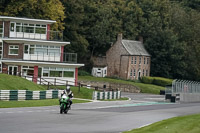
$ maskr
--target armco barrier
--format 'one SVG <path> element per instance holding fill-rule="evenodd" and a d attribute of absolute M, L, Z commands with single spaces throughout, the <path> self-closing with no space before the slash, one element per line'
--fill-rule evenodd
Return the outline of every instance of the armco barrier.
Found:
<path fill-rule="evenodd" d="M 0 100 L 6 101 L 17 100 L 19 101 L 24 100 L 29 100 L 46 99 L 53 99 L 58 98 L 62 91 L 63 90 L 53 90 L 41 91 L 37 91 L 21 90 L 0 90 Z"/>
<path fill-rule="evenodd" d="M 93 100 L 100 100 L 115 99 L 120 99 L 121 97 L 121 91 L 115 91 L 117 92 L 112 91 L 102 92 L 94 91 L 93 94 Z"/>

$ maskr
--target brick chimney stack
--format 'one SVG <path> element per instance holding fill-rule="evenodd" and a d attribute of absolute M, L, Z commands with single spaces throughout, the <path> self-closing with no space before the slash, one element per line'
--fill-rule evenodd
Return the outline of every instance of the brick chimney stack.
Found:
<path fill-rule="evenodd" d="M 143 45 L 143 37 L 141 36 L 139 36 L 139 40 Z"/>
<path fill-rule="evenodd" d="M 122 33 L 119 33 L 117 37 L 117 41 L 122 41 Z"/>

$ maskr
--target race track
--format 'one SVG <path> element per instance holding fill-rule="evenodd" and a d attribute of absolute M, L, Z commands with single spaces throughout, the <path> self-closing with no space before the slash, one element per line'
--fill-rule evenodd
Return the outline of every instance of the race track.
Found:
<path fill-rule="evenodd" d="M 163 102 L 164 100 L 163 96 L 143 94 L 134 94 L 124 93 L 122 94 L 128 96 L 133 100 L 127 101 L 99 102 L 86 103 L 82 104 L 74 104 L 68 114 L 59 114 L 59 106 L 58 106 L 19 108 L 0 109 L 0 133 L 118 133 L 147 125 L 161 120 L 177 116 L 185 115 L 189 114 L 200 113 L 200 103 L 180 104 L 181 103 L 172 104 Z"/>

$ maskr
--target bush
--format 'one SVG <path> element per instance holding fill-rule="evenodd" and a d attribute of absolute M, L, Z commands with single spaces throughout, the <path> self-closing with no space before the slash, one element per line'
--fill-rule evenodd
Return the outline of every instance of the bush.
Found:
<path fill-rule="evenodd" d="M 164 78 L 158 77 L 154 77 L 153 84 L 161 86 L 165 86 L 164 87 L 168 85 L 171 85 L 173 80 L 171 79 Z"/>
<path fill-rule="evenodd" d="M 140 78 L 142 83 L 150 84 L 154 84 L 153 83 L 154 78 L 152 77 L 142 77 Z"/>
<path fill-rule="evenodd" d="M 79 70 L 78 73 L 79 76 L 91 76 L 91 74 L 83 70 Z"/>
<path fill-rule="evenodd" d="M 153 84 L 165 87 L 165 86 L 170 85 L 171 85 L 173 80 L 171 79 L 164 78 L 160 77 L 142 77 L 141 80 L 142 83 L 151 84 Z"/>

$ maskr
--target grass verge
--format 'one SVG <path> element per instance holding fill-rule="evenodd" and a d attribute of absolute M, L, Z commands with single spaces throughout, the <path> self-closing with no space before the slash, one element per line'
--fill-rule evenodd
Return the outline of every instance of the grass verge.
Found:
<path fill-rule="evenodd" d="M 104 78 L 97 77 L 87 76 L 79 76 L 79 80 L 88 81 L 93 81 L 104 82 L 117 83 L 124 84 L 128 84 L 133 85 L 141 89 L 141 92 L 144 93 L 159 94 L 160 92 L 160 90 L 165 90 L 165 87 L 155 85 L 151 84 L 138 83 L 133 81 L 119 80 L 120 79 Z"/>
<path fill-rule="evenodd" d="M 129 98 L 125 97 L 118 99 L 113 99 L 101 100 L 99 101 L 118 101 L 129 100 Z"/>
<path fill-rule="evenodd" d="M 131 131 L 123 132 L 126 133 L 199 133 L 200 131 L 200 114 L 196 114 L 194 115 L 190 115 L 186 116 L 176 117 L 169 119 L 158 122 L 155 123 L 145 127 L 137 129 L 135 129 Z"/>
<path fill-rule="evenodd" d="M 24 107 L 31 107 L 44 106 L 48 106 L 59 105 L 59 100 L 57 99 L 46 99 L 44 100 L 34 100 L 18 101 L 0 101 L 0 108 L 9 108 Z M 89 102 L 91 101 L 81 100 L 73 99 L 73 103 L 84 103 Z"/>

